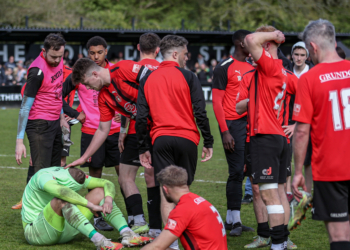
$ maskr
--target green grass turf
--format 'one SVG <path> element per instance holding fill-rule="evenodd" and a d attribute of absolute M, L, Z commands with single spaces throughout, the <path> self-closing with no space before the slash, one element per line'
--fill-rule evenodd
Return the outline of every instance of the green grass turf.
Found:
<path fill-rule="evenodd" d="M 59 250 L 64 249 L 94 249 L 94 245 L 85 236 L 80 235 L 73 241 L 68 244 L 41 247 L 28 245 L 24 237 L 21 219 L 20 210 L 12 210 L 11 206 L 18 202 L 21 197 L 26 184 L 26 178 L 29 159 L 29 149 L 27 137 L 25 143 L 27 150 L 27 157 L 21 166 L 17 165 L 15 159 L 15 147 L 18 113 L 19 109 L 7 109 L 5 110 L 0 110 L 0 182 L 0 206 L 3 210 L 0 214 L 0 249 L 55 249 Z M 215 139 L 214 150 L 214 157 L 208 162 L 204 163 L 198 162 L 196 176 L 196 180 L 191 187 L 191 191 L 202 196 L 214 205 L 220 213 L 224 221 L 226 214 L 226 205 L 225 184 L 228 174 L 227 166 L 216 120 L 213 112 L 212 105 L 207 105 L 208 115 L 210 121 L 212 133 Z M 311 220 L 311 215 L 308 211 L 307 218 L 298 229 L 292 232 L 290 236 L 292 240 L 296 243 L 299 249 L 329 249 L 328 237 L 323 223 Z M 255 232 L 243 233 L 242 237 L 227 237 L 228 241 L 228 249 L 243 249 L 244 245 L 252 242 Z M 68 164 L 80 156 L 80 125 L 75 125 L 72 129 L 72 140 L 75 144 L 71 148 L 71 155 L 67 160 Z M 248 205 L 242 205 L 241 216 L 243 223 L 256 229 L 257 225 L 252 204 Z M 115 183 L 117 193 L 116 198 L 116 202 L 126 216 L 125 206 L 120 191 L 114 169 L 104 169 L 104 173 L 109 175 L 104 177 Z M 146 216 L 148 218 L 146 201 L 147 202 L 145 181 L 142 177 L 143 168 L 140 168 L 136 182 L 141 192 L 143 199 L 143 205 Z M 119 235 L 116 231 L 103 233 L 106 237 L 116 241 Z M 83 196 L 87 191 L 85 190 L 80 192 Z M 197 180 L 204 180 L 209 182 L 201 182 Z M 198 148 L 200 154 L 201 146 Z"/>

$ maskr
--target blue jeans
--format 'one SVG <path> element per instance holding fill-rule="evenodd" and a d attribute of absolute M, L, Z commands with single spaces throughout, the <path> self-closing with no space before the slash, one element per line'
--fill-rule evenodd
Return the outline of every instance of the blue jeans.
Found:
<path fill-rule="evenodd" d="M 253 195 L 252 190 L 252 186 L 250 180 L 250 179 L 248 176 L 247 179 L 245 183 L 245 195 L 246 195 L 248 194 L 252 196 Z"/>

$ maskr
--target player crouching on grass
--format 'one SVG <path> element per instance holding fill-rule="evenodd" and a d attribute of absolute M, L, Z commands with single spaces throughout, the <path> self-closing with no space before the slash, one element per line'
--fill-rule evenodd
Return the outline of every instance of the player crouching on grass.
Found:
<path fill-rule="evenodd" d="M 183 168 L 172 165 L 161 170 L 157 175 L 157 179 L 160 184 L 163 193 L 166 199 L 170 203 L 175 203 L 176 207 L 169 214 L 167 223 L 164 229 L 158 237 L 151 243 L 142 248 L 142 250 L 166 250 L 176 240 L 180 238 L 182 245 L 185 250 L 199 249 L 204 250 L 227 250 L 227 239 L 224 224 L 219 213 L 211 203 L 196 194 L 191 193 L 187 184 L 188 178 L 188 172 Z"/>
<path fill-rule="evenodd" d="M 64 169 L 60 167 L 50 167 L 38 171 L 32 178 L 25 189 L 23 197 L 23 207 L 21 212 L 25 238 L 30 245 L 50 245 L 66 243 L 74 239 L 77 234 L 81 233 L 90 238 L 98 250 L 114 250 L 121 249 L 125 246 L 134 246 L 143 245 L 151 240 L 146 237 L 141 237 L 134 233 L 128 226 L 120 210 L 116 205 L 113 199 L 115 195 L 115 187 L 113 183 L 107 180 L 92 177 L 87 175 L 78 168 Z M 113 242 L 97 232 L 89 221 L 97 211 L 102 211 L 104 219 L 119 231 L 122 237 L 121 244 Z M 83 198 L 77 192 L 83 188 L 93 189 Z"/>

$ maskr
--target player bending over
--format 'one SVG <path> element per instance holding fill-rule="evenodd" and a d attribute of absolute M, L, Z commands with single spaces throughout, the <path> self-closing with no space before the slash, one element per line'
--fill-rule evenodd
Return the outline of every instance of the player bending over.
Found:
<path fill-rule="evenodd" d="M 112 250 L 121 249 L 125 246 L 136 246 L 149 242 L 149 238 L 136 235 L 128 226 L 120 210 L 113 201 L 115 194 L 115 187 L 113 183 L 107 180 L 91 177 L 87 175 L 78 168 L 64 169 L 60 167 L 53 167 L 40 170 L 34 175 L 26 187 L 23 197 L 23 207 L 21 212 L 25 238 L 30 245 L 50 245 L 66 243 L 70 241 L 80 232 L 91 239 L 97 250 L 114 249 Z M 122 237 L 121 244 L 113 242 L 97 232 L 89 221 L 97 211 L 103 212 L 103 218 L 119 231 Z M 76 193 L 83 188 L 92 189 L 85 198 Z"/>
<path fill-rule="evenodd" d="M 157 178 L 162 188 L 163 193 L 169 203 L 176 203 L 176 207 L 170 212 L 166 226 L 160 235 L 151 243 L 141 250 L 165 250 L 179 237 L 185 250 L 197 249 L 206 250 L 227 250 L 227 244 L 226 231 L 220 215 L 214 206 L 202 197 L 190 192 L 187 183 L 188 176 L 187 171 L 183 168 L 171 165 L 165 168 L 157 174 Z"/>

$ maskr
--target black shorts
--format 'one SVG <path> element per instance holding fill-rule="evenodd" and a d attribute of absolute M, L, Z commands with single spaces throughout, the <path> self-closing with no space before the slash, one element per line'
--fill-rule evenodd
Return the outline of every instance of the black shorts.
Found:
<path fill-rule="evenodd" d="M 63 145 L 62 144 L 62 133 L 60 125 L 60 120 L 50 121 L 39 119 L 35 120 L 28 120 L 26 128 L 26 131 L 29 142 L 31 158 L 35 173 L 41 169 L 53 166 L 61 166 L 61 153 Z"/>
<path fill-rule="evenodd" d="M 161 136 L 155 139 L 153 146 L 152 161 L 154 169 L 155 180 L 156 186 L 159 186 L 159 182 L 157 181 L 156 174 L 166 167 L 170 165 L 174 165 L 185 168 L 188 174 L 188 185 L 191 185 L 194 179 L 196 168 L 198 156 L 197 145 L 190 140 L 184 138 L 172 136 Z"/>
<path fill-rule="evenodd" d="M 253 184 L 264 183 L 280 183 L 278 184 L 286 183 L 288 159 L 288 148 L 287 141 L 285 137 L 280 135 L 262 134 L 258 134 L 258 135 L 250 137 L 250 151 L 252 168 L 252 172 Z"/>
<path fill-rule="evenodd" d="M 102 145 L 88 160 L 88 161 L 81 166 L 82 167 L 102 168 L 103 166 L 108 167 L 113 167 L 119 165 L 120 155 L 118 145 L 119 133 L 114 133 L 116 134 L 109 135 L 106 140 Z M 82 133 L 81 140 L 81 155 L 83 155 L 90 144 L 92 140 L 93 135 Z"/>
<path fill-rule="evenodd" d="M 290 138 L 290 143 L 288 145 L 288 159 L 287 164 L 288 162 L 287 167 L 287 177 L 291 176 L 292 170 L 292 161 L 293 151 L 292 142 L 292 138 Z"/>
<path fill-rule="evenodd" d="M 121 154 L 120 157 L 120 163 L 123 164 L 137 166 L 137 167 L 141 166 L 139 158 L 138 142 L 136 134 L 129 134 L 131 135 L 127 135 L 124 142 L 124 150 Z"/>
<path fill-rule="evenodd" d="M 327 221 L 336 222 L 342 222 L 349 221 L 349 208 L 350 206 L 349 201 L 349 197 L 350 181 L 326 182 L 318 181 L 314 181 L 314 192 L 312 214 L 312 218 L 315 220 Z"/>
<path fill-rule="evenodd" d="M 233 152 L 227 151 L 229 150 L 224 150 L 229 169 L 229 174 L 231 179 L 239 181 L 243 181 L 244 175 L 244 154 L 245 144 L 247 133 L 246 128 L 247 124 L 247 120 L 246 116 L 236 120 L 226 120 L 226 122 L 229 132 L 234 139 L 235 143 Z M 223 138 L 222 132 L 220 132 L 222 140 Z"/>
<path fill-rule="evenodd" d="M 250 177 L 252 172 L 250 171 L 252 170 L 251 165 L 250 147 L 250 142 L 246 142 L 245 149 L 245 163 L 246 167 L 245 170 L 244 175 Z"/>
<path fill-rule="evenodd" d="M 62 157 L 66 157 L 69 156 L 70 148 L 70 146 L 64 146 L 64 144 L 62 150 L 61 155 Z M 71 127 L 73 127 L 69 124 L 70 125 L 69 140 L 71 137 Z"/>
<path fill-rule="evenodd" d="M 311 137 L 309 137 L 309 141 L 307 149 L 307 152 L 305 157 L 304 166 L 307 166 L 311 165 L 312 149 Z"/>

